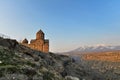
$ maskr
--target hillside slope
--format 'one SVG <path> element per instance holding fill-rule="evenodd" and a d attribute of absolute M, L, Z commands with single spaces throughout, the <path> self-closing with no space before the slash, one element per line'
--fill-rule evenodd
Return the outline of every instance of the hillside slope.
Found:
<path fill-rule="evenodd" d="M 15 40 L 7 39 L 0 38 L 0 80 L 107 80 L 102 75 L 83 66 L 76 63 L 75 60 L 67 56 L 61 55 L 59 55 L 51 53 L 46 54 L 38 51 L 33 50 L 20 44 Z"/>
<path fill-rule="evenodd" d="M 0 38 L 0 80 L 119 80 L 120 78 L 118 75 L 119 75 L 119 73 L 115 74 L 110 72 L 105 75 L 100 71 L 92 68 L 91 63 L 84 60 L 81 60 L 81 62 L 77 63 L 76 60 L 70 57 L 63 55 L 54 54 L 49 52 L 48 54 L 40 52 L 40 51 L 33 50 L 20 44 L 15 40 L 7 39 Z M 107 76 L 111 75 L 110 76 L 110 77 Z"/>

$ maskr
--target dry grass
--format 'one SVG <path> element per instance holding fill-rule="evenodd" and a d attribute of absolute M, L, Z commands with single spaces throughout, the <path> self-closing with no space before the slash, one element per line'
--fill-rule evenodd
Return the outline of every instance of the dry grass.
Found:
<path fill-rule="evenodd" d="M 104 52 L 92 53 L 84 54 L 83 59 L 88 60 L 96 60 L 107 61 L 116 62 L 120 62 L 120 51 L 107 51 L 109 52 Z"/>

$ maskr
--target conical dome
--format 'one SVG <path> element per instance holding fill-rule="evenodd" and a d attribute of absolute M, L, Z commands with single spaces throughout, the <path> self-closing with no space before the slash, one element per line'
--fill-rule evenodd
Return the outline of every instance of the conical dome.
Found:
<path fill-rule="evenodd" d="M 21 42 L 24 43 L 28 44 L 28 40 L 26 38 Z"/>
<path fill-rule="evenodd" d="M 44 32 L 41 30 L 39 30 L 36 34 L 36 39 L 44 39 Z"/>
<path fill-rule="evenodd" d="M 35 34 L 42 34 L 40 33 L 44 34 L 44 33 L 41 29 Z"/>

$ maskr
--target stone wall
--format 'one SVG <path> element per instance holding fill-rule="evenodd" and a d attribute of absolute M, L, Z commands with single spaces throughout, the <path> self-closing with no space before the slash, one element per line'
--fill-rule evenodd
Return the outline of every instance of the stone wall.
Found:
<path fill-rule="evenodd" d="M 43 52 L 49 52 L 49 41 L 48 40 L 46 41 L 45 42 L 43 46 Z"/>

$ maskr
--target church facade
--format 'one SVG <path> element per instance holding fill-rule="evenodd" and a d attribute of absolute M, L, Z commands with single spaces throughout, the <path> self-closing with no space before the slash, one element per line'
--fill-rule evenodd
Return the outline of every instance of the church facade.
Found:
<path fill-rule="evenodd" d="M 28 44 L 28 40 L 26 39 L 23 40 L 22 43 L 24 45 L 31 48 L 32 49 L 36 50 L 47 53 L 49 52 L 49 40 L 47 39 L 45 39 L 45 35 L 43 31 L 41 30 L 39 30 L 36 34 L 36 39 L 32 39 L 30 42 L 30 44 Z"/>

